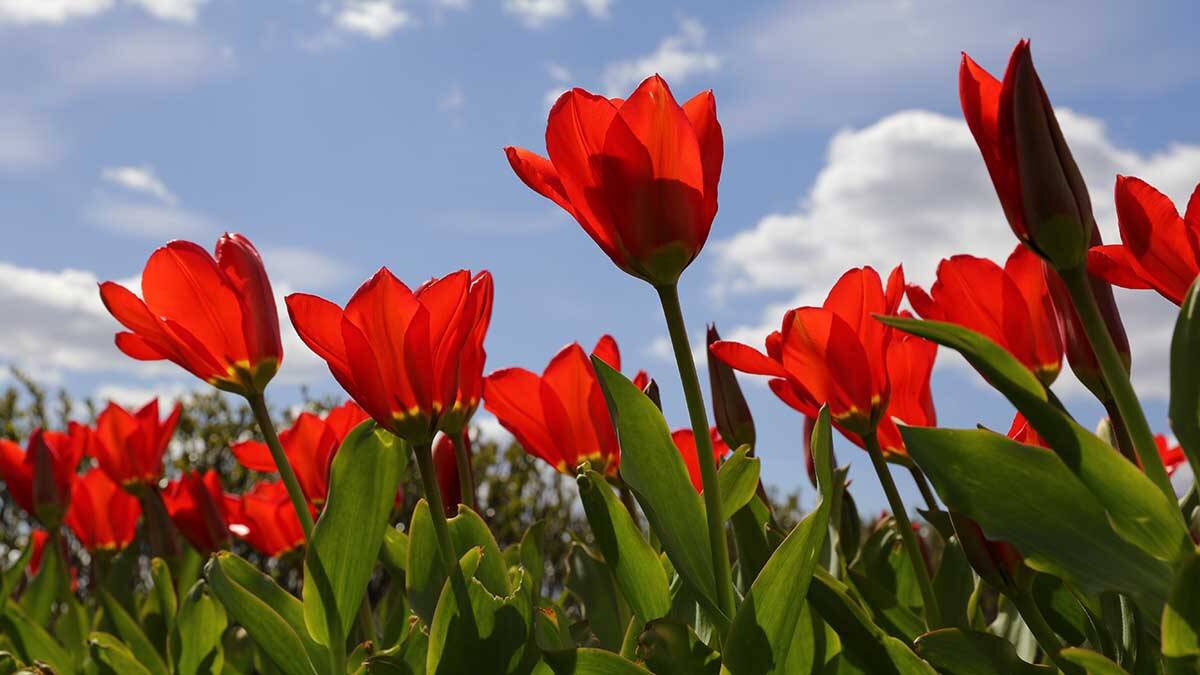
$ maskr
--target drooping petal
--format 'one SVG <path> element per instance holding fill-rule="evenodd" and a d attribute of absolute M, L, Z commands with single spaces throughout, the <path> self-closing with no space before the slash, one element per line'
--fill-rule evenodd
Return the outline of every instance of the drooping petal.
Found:
<path fill-rule="evenodd" d="M 488 375 L 484 380 L 484 408 L 495 416 L 502 426 L 512 434 L 525 450 L 557 468 L 564 459 L 546 425 L 541 403 L 541 381 L 538 375 L 522 368 L 507 368 Z"/>
<path fill-rule="evenodd" d="M 765 375 L 776 377 L 787 377 L 787 372 L 779 362 L 746 345 L 737 342 L 726 340 L 719 340 L 710 345 L 709 349 L 713 356 L 736 370 L 752 374 Z"/>
<path fill-rule="evenodd" d="M 1181 304 L 1188 289 L 1200 270 L 1200 263 L 1195 254 L 1195 233 L 1179 215 L 1170 199 L 1142 180 L 1118 175 L 1115 192 L 1115 202 L 1122 240 L 1129 254 L 1127 258 L 1139 277 L 1151 283 L 1158 292 L 1176 304 Z"/>
<path fill-rule="evenodd" d="M 262 441 L 248 440 L 231 444 L 230 449 L 238 463 L 248 470 L 266 473 L 272 473 L 278 470 L 268 446 Z"/>
<path fill-rule="evenodd" d="M 554 166 L 549 160 L 525 149 L 510 146 L 505 148 L 505 153 L 512 168 L 519 178 L 530 188 L 554 202 L 573 216 L 577 217 Z"/>
<path fill-rule="evenodd" d="M 1087 265 L 1089 273 L 1098 277 L 1109 283 L 1123 288 L 1153 290 L 1153 285 L 1138 274 L 1131 259 L 1129 249 L 1122 244 L 1107 244 L 1090 248 Z"/>

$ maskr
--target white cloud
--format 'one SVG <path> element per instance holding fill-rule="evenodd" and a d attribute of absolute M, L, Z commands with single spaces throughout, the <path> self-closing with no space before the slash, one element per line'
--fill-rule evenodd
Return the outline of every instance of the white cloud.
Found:
<path fill-rule="evenodd" d="M 39 117 L 15 113 L 0 112 L 0 171 L 8 173 L 20 173 L 39 170 L 49 167 L 61 158 L 63 151 L 63 145 L 60 134 L 56 132 L 48 122 Z"/>
<path fill-rule="evenodd" d="M 173 205 L 178 201 L 176 197 L 157 175 L 153 167 L 148 165 L 139 166 L 116 166 L 103 168 L 101 172 L 102 179 L 131 191 L 146 194 L 154 197 L 164 203 Z"/>
<path fill-rule="evenodd" d="M 591 17 L 599 19 L 608 19 L 612 0 L 504 0 L 503 7 L 505 11 L 515 16 L 527 27 L 533 29 L 542 28 L 551 23 L 569 18 L 579 6 Z"/>
<path fill-rule="evenodd" d="M 328 286 L 343 280 L 348 276 L 350 270 L 344 263 L 318 251 L 301 247 L 265 245 L 260 251 L 271 278 L 278 282 L 308 290 Z"/>
<path fill-rule="evenodd" d="M 93 16 L 107 11 L 113 7 L 113 0 L 0 0 L 0 22 L 20 24 L 58 24 L 72 19 Z"/>
<path fill-rule="evenodd" d="M 152 86 L 156 87 L 188 85 L 231 69 L 236 62 L 234 49 L 193 30 L 161 27 L 91 35 L 76 43 L 70 43 L 52 57 L 56 86 L 61 88 L 60 97 L 69 97 L 93 88 Z"/>
<path fill-rule="evenodd" d="M 359 34 L 373 40 L 384 39 L 396 31 L 410 24 L 413 20 L 411 14 L 397 5 L 393 0 L 345 0 L 335 16 L 334 21 L 337 27 L 344 31 Z"/>
<path fill-rule="evenodd" d="M 892 114 L 865 128 L 839 131 L 830 142 L 826 162 L 797 210 L 764 216 L 754 227 L 712 245 L 718 259 L 720 281 L 713 287 L 717 296 L 761 291 L 790 292 L 791 300 L 768 308 L 762 324 L 729 331 L 728 337 L 759 345 L 766 332 L 776 328 L 786 307 L 819 303 L 832 283 L 847 268 L 868 264 L 885 271 L 903 261 L 909 280 L 928 285 L 940 259 L 956 253 L 968 253 L 1003 260 L 1016 243 L 1004 219 L 974 140 L 962 120 L 926 111 L 905 111 Z M 1114 144 L 1101 121 L 1060 108 L 1059 121 L 1089 185 L 1095 212 L 1106 241 L 1118 241 L 1111 195 L 1114 176 L 1117 172 L 1140 176 L 1182 203 L 1200 178 L 1200 146 L 1175 144 L 1155 154 L 1144 154 Z M 1166 393 L 1167 355 L 1174 308 L 1151 292 L 1119 292 L 1118 298 L 1134 350 L 1134 383 L 1147 394 Z"/>
<path fill-rule="evenodd" d="M 159 240 L 179 238 L 200 238 L 217 230 L 218 225 L 202 214 L 174 205 L 150 202 L 140 202 L 117 198 L 101 193 L 84 211 L 84 219 L 113 233 L 139 237 L 151 240 Z"/>
<path fill-rule="evenodd" d="M 716 53 L 705 48 L 706 30 L 698 20 L 681 16 L 677 32 L 662 39 L 656 49 L 649 54 L 629 60 L 616 62 L 605 67 L 602 78 L 606 92 L 611 96 L 627 96 L 632 89 L 645 78 L 656 73 L 661 75 L 671 84 L 679 84 L 696 75 L 715 71 L 721 66 L 721 59 Z"/>
<path fill-rule="evenodd" d="M 163 20 L 190 23 L 197 18 L 200 6 L 204 4 L 209 0 L 131 0 L 137 5 L 156 18 Z"/>
<path fill-rule="evenodd" d="M 581 0 L 581 3 L 589 14 L 598 18 L 608 18 L 612 0 Z"/>

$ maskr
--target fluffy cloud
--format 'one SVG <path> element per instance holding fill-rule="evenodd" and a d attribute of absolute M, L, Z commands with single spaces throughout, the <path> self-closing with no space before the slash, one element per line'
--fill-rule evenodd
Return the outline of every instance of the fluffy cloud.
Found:
<path fill-rule="evenodd" d="M 202 214 L 182 207 L 177 197 L 149 165 L 136 166 L 115 166 L 102 169 L 101 178 L 105 183 L 121 188 L 127 195 L 115 195 L 100 190 L 83 212 L 86 220 L 113 233 L 156 240 L 179 238 L 201 238 L 218 230 L 218 225 Z"/>
<path fill-rule="evenodd" d="M 156 18 L 168 21 L 175 21 L 185 23 L 191 23 L 197 18 L 200 6 L 204 4 L 209 0 L 133 0 L 134 3 Z"/>
<path fill-rule="evenodd" d="M 604 70 L 602 78 L 606 92 L 611 96 L 625 96 L 646 77 L 658 73 L 673 84 L 681 83 L 696 75 L 715 71 L 720 67 L 721 59 L 717 54 L 705 48 L 706 30 L 698 20 L 681 16 L 677 32 L 662 39 L 654 51 L 641 57 L 609 64 Z"/>
<path fill-rule="evenodd" d="M 101 178 L 106 181 L 132 191 L 149 195 L 167 204 L 175 204 L 177 199 L 151 166 L 146 165 L 140 166 L 117 166 L 104 168 L 101 172 Z"/>
<path fill-rule="evenodd" d="M 909 280 L 928 285 L 940 259 L 961 252 L 1003 260 L 1015 244 L 971 135 L 961 120 L 922 110 L 894 113 L 865 128 L 840 131 L 830 142 L 825 165 L 798 209 L 765 216 L 753 227 L 713 246 L 719 262 L 718 297 L 763 291 L 788 292 L 792 299 L 769 308 L 761 325 L 740 327 L 729 336 L 759 344 L 767 331 L 776 328 L 785 307 L 819 303 L 838 276 L 849 267 L 871 265 L 884 271 L 903 261 Z M 1150 155 L 1115 145 L 1100 120 L 1060 109 L 1059 120 L 1092 193 L 1096 216 L 1107 241 L 1118 241 L 1111 195 L 1114 174 L 1140 175 L 1177 200 L 1185 200 L 1200 177 L 1200 146 L 1175 144 Z M 1151 292 L 1120 292 L 1118 297 L 1134 348 L 1135 384 L 1146 393 L 1165 394 L 1169 339 L 1174 309 Z"/>
<path fill-rule="evenodd" d="M 410 24 L 413 20 L 411 14 L 398 6 L 393 0 L 346 0 L 335 15 L 334 20 L 337 27 L 344 31 L 359 34 L 373 40 L 384 39 L 396 31 Z"/>
<path fill-rule="evenodd" d="M 107 12 L 115 7 L 115 0 L 0 0 L 0 23 L 29 24 L 59 24 L 75 19 L 87 18 Z M 155 18 L 166 21 L 189 23 L 196 19 L 199 9 L 208 0 L 130 0 L 130 2 Z"/>
<path fill-rule="evenodd" d="M 595 18 L 608 18 L 611 0 L 578 0 L 578 4 L 570 0 L 505 0 L 503 6 L 505 11 L 515 15 L 527 27 L 534 29 L 544 27 L 548 24 L 571 16 L 577 4 L 583 7 L 586 13 Z"/>
<path fill-rule="evenodd" d="M 44 169 L 54 164 L 63 154 L 61 135 L 54 130 L 50 124 L 41 117 L 15 113 L 0 112 L 0 171 L 7 173 L 20 173 Z"/>

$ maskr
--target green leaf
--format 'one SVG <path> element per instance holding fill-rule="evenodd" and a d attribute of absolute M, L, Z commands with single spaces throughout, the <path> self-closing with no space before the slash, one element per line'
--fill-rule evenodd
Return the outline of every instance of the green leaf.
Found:
<path fill-rule="evenodd" d="M 1171 568 L 1118 536 L 1113 530 L 1101 504 L 1056 455 L 1037 447 L 1021 444 L 986 430 L 951 430 L 901 426 L 901 432 L 909 452 L 933 482 L 942 500 L 951 508 L 977 521 L 987 537 L 1011 543 L 1023 554 L 1029 567 L 1064 578 L 1090 595 L 1107 589 L 1127 592 L 1140 600 L 1146 609 L 1156 615 L 1165 600 Z"/>
<path fill-rule="evenodd" d="M 1088 612 L 1071 588 L 1060 578 L 1045 574 L 1037 574 L 1032 583 L 1032 594 L 1035 602 L 1049 625 L 1068 645 L 1075 646 L 1082 644 L 1096 631 L 1096 626 Z"/>
<path fill-rule="evenodd" d="M 8 638 L 26 663 L 42 661 L 48 664 L 60 675 L 66 675 L 75 672 L 70 655 L 40 624 L 34 622 L 30 616 L 18 605 L 10 603 L 8 610 L 0 619 L 0 635 Z"/>
<path fill-rule="evenodd" d="M 407 461 L 408 447 L 397 437 L 368 420 L 359 425 L 346 437 L 332 462 L 328 500 L 314 529 L 306 552 L 303 598 L 305 622 L 312 638 L 323 645 L 343 639 L 351 627 L 363 598 L 382 545 L 392 507 Z M 322 587 L 327 578 L 328 588 Z"/>
<path fill-rule="evenodd" d="M 406 534 L 394 528 L 388 528 L 385 532 L 383 543 L 380 554 L 380 560 L 391 575 L 402 579 L 406 569 L 407 563 L 409 540 Z"/>
<path fill-rule="evenodd" d="M 922 636 L 916 642 L 916 652 L 929 663 L 942 672 L 976 675 L 1050 675 L 1057 672 L 1055 668 L 1027 663 L 1019 658 L 1011 643 L 1001 637 L 988 633 L 973 632 L 955 628 L 935 630 Z"/>
<path fill-rule="evenodd" d="M 468 549 L 479 548 L 482 556 L 475 576 L 484 587 L 494 594 L 503 596 L 511 594 L 513 590 L 508 575 L 508 568 L 501 551 L 491 531 L 479 515 L 465 505 L 459 504 L 458 514 L 447 521 L 450 535 L 456 551 L 461 557 Z"/>
<path fill-rule="evenodd" d="M 589 648 L 544 653 L 544 659 L 555 675 L 653 675 L 650 671 L 611 652 Z"/>
<path fill-rule="evenodd" d="M 812 451 L 817 467 L 823 497 L 816 509 L 800 522 L 771 556 L 738 609 L 724 645 L 724 664 L 733 675 L 756 675 L 770 673 L 782 673 L 804 605 L 799 599 L 805 595 L 827 532 L 830 503 L 832 436 L 828 408 L 822 408 L 813 432 Z"/>
<path fill-rule="evenodd" d="M 168 675 L 168 668 L 135 619 L 121 606 L 119 602 L 108 593 L 101 589 L 98 595 L 108 617 L 115 627 L 118 635 L 138 661 L 153 675 Z"/>
<path fill-rule="evenodd" d="M 117 637 L 103 632 L 93 632 L 89 638 L 89 644 L 94 660 L 106 667 L 108 672 L 114 675 L 152 675 L 151 670 L 145 667 L 126 645 L 121 642 Z"/>
<path fill-rule="evenodd" d="M 1114 531 L 1125 540 L 1160 560 L 1174 561 L 1191 548 L 1191 541 L 1173 499 L 1168 498 L 1134 465 L 1048 400 L 1046 390 L 1027 368 L 1008 352 L 980 334 L 954 324 L 893 317 L 879 317 L 883 322 L 956 350 L 1020 411 L 1060 458 L 1063 464 L 1103 507 Z"/>
<path fill-rule="evenodd" d="M 971 567 L 959 544 L 958 538 L 954 536 L 946 540 L 938 570 L 933 579 L 933 586 L 945 622 L 953 626 L 967 627 L 969 623 L 967 608 L 970 597 L 974 590 L 974 579 Z"/>
<path fill-rule="evenodd" d="M 577 477 L 579 492 L 596 544 L 634 614 L 643 623 L 666 615 L 670 608 L 669 581 L 657 555 L 643 537 L 641 532 L 604 478 L 593 470 L 587 470 Z"/>
<path fill-rule="evenodd" d="M 611 651 L 618 651 L 621 645 L 625 629 L 630 620 L 631 612 L 623 594 L 618 591 L 615 578 L 607 565 L 580 543 L 576 542 L 571 544 L 567 559 L 568 574 L 565 583 L 567 589 L 582 605 L 585 618 L 602 647 Z"/>
<path fill-rule="evenodd" d="M 42 626 L 49 625 L 54 604 L 66 589 L 68 571 L 65 568 L 54 534 L 44 544 L 42 563 L 37 573 L 21 596 L 20 603 L 28 616 Z"/>
<path fill-rule="evenodd" d="M 1076 647 L 1063 649 L 1060 653 L 1060 657 L 1067 661 L 1083 667 L 1089 675 L 1127 675 L 1126 671 L 1103 655 L 1090 650 Z"/>
<path fill-rule="evenodd" d="M 221 639 L 227 625 L 226 613 L 219 603 L 208 594 L 206 583 L 202 580 L 196 583 L 184 598 L 177 613 L 176 630 L 173 636 L 173 651 L 177 656 L 175 675 L 220 675 L 224 661 Z"/>
<path fill-rule="evenodd" d="M 749 445 L 744 445 L 720 465 L 718 473 L 718 482 L 722 499 L 722 521 L 728 521 L 736 512 L 749 503 L 756 493 L 759 482 L 760 468 L 760 461 L 748 454 L 753 450 Z"/>
<path fill-rule="evenodd" d="M 418 628 L 414 627 L 405 638 L 401 644 L 374 656 L 368 657 L 365 664 L 366 672 L 371 675 L 425 675 L 425 659 L 428 643 L 428 636 Z"/>
<path fill-rule="evenodd" d="M 849 570 L 849 577 L 854 587 L 872 610 L 879 625 L 893 635 L 908 643 L 926 630 L 922 614 L 923 604 L 914 570 L 903 549 L 903 544 L 894 519 L 888 517 L 871 534 L 863 544 L 858 558 Z"/>
<path fill-rule="evenodd" d="M 24 579 L 25 573 L 32 556 L 34 545 L 31 538 L 19 557 L 12 565 L 5 569 L 0 577 L 0 616 L 4 613 L 15 587 Z"/>
<path fill-rule="evenodd" d="M 621 447 L 620 475 L 633 491 L 650 524 L 679 574 L 714 608 L 718 606 L 712 559 L 707 540 L 707 525 L 701 498 L 692 485 L 685 466 L 660 410 L 648 397 L 623 375 L 594 356 L 592 361 L 607 399 Z"/>
<path fill-rule="evenodd" d="M 733 530 L 739 576 L 739 590 L 743 595 L 761 571 L 772 551 L 767 542 L 764 523 L 760 523 L 755 514 L 755 504 L 762 501 L 755 495 L 748 504 L 733 514 L 730 521 Z"/>
<path fill-rule="evenodd" d="M 721 671 L 721 656 L 698 638 L 688 625 L 671 619 L 658 619 L 647 623 L 638 638 L 637 651 L 638 658 L 656 675 L 715 675 Z"/>
<path fill-rule="evenodd" d="M 511 672 L 524 656 L 527 643 L 532 643 L 533 609 L 529 589 L 525 587 L 523 574 L 517 589 L 508 597 L 494 596 L 473 574 L 465 574 L 474 622 L 463 620 L 452 585 L 448 582 L 443 588 L 430 630 L 426 666 L 427 673 L 446 675 L 461 673 L 502 675 Z"/>
<path fill-rule="evenodd" d="M 1189 559 L 1184 562 L 1175 573 L 1175 578 L 1162 617 L 1162 650 L 1164 655 L 1170 657 L 1187 657 L 1200 655 L 1200 554 L 1193 552 Z"/>
<path fill-rule="evenodd" d="M 1170 396 L 1168 414 L 1171 426 L 1181 446 L 1193 467 L 1200 465 L 1200 294 L 1197 290 L 1200 286 L 1200 281 L 1194 281 L 1189 290 L 1180 308 L 1171 343 L 1170 362 Z"/>
<path fill-rule="evenodd" d="M 546 520 L 538 520 L 522 536 L 518 550 L 521 565 L 529 579 L 530 588 L 533 592 L 535 598 L 540 597 L 545 570 L 545 558 L 543 548 L 543 542 L 545 538 Z"/>
<path fill-rule="evenodd" d="M 249 588 L 226 571 L 236 570 L 239 565 L 249 565 L 232 554 L 223 552 L 214 556 L 206 567 L 206 578 L 210 588 L 233 620 L 242 626 L 263 653 L 286 675 L 313 675 L 317 672 L 295 624 L 295 610 L 285 601 L 277 605 L 272 600 L 281 600 L 279 595 L 289 595 L 266 577 L 252 568 L 252 572 L 266 581 L 250 577 L 255 583 Z M 293 612 L 293 622 L 288 622 L 280 610 Z M 303 630 L 303 623 L 298 630 Z"/>

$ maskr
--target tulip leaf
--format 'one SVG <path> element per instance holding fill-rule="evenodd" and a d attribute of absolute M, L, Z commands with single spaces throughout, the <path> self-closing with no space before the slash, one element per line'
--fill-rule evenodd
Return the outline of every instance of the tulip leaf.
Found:
<path fill-rule="evenodd" d="M 1200 278 L 1191 285 L 1181 306 L 1172 338 L 1170 356 L 1170 396 L 1168 412 L 1171 426 L 1192 467 L 1200 466 L 1200 290 Z"/>
<path fill-rule="evenodd" d="M 388 528 L 385 533 L 380 555 L 381 561 L 390 574 L 402 578 L 405 573 L 407 564 L 409 540 L 408 536 L 403 532 L 394 528 Z"/>
<path fill-rule="evenodd" d="M 938 569 L 932 581 L 944 621 L 952 626 L 965 627 L 969 625 L 967 610 L 969 599 L 974 589 L 974 579 L 971 566 L 961 548 L 957 536 L 946 539 Z"/>
<path fill-rule="evenodd" d="M 559 651 L 548 651 L 544 653 L 544 660 L 555 675 L 652 675 L 652 672 L 611 652 L 592 648 L 579 648 L 579 649 Z"/>
<path fill-rule="evenodd" d="M 638 637 L 637 656 L 656 675 L 715 675 L 721 671 L 721 659 L 719 654 L 698 638 L 687 624 L 669 618 L 649 621 Z"/>
<path fill-rule="evenodd" d="M 176 632 L 173 637 L 174 651 L 177 655 L 176 675 L 220 675 L 224 662 L 221 639 L 228 622 L 223 608 L 208 592 L 207 584 L 202 580 L 197 582 L 184 597 L 179 607 L 176 622 Z"/>
<path fill-rule="evenodd" d="M 733 675 L 757 675 L 771 673 L 783 673 L 804 606 L 800 598 L 804 597 L 828 529 L 832 475 L 831 470 L 832 436 L 829 413 L 826 406 L 821 411 L 813 432 L 812 446 L 822 498 L 816 509 L 801 521 L 774 552 L 754 582 L 738 609 L 724 644 L 724 664 Z"/>
<path fill-rule="evenodd" d="M 4 613 L 8 605 L 8 601 L 12 596 L 13 590 L 24 577 L 29 563 L 31 559 L 35 545 L 31 538 L 16 561 L 0 574 L 0 616 Z"/>
<path fill-rule="evenodd" d="M 54 604 L 65 590 L 68 572 L 63 564 L 60 550 L 56 544 L 55 538 L 52 536 L 47 538 L 43 548 L 42 561 L 39 570 L 21 596 L 20 603 L 27 614 L 40 625 L 48 625 L 53 611 Z"/>
<path fill-rule="evenodd" d="M 544 544 L 546 525 L 546 520 L 538 520 L 522 536 L 518 550 L 521 565 L 528 576 L 531 589 L 536 599 L 541 594 L 542 584 L 545 572 L 545 563 Z"/>
<path fill-rule="evenodd" d="M 305 622 L 311 636 L 322 645 L 344 638 L 354 621 L 380 552 L 395 496 L 407 464 L 408 447 L 397 437 L 367 419 L 348 434 L 332 461 L 328 501 L 316 525 L 306 552 L 303 597 Z"/>
<path fill-rule="evenodd" d="M 660 410 L 644 393 L 623 375 L 593 355 L 592 361 L 608 403 L 621 447 L 620 475 L 631 489 L 676 570 L 712 608 L 717 607 L 713 562 L 708 543 L 707 528 L 703 502 L 693 487 L 686 468 Z"/>
<path fill-rule="evenodd" d="M 501 551 L 491 531 L 479 515 L 461 503 L 458 507 L 458 514 L 448 520 L 449 532 L 456 551 L 460 556 L 466 551 L 472 548 L 480 549 L 481 559 L 475 576 L 483 586 L 495 595 L 506 596 L 513 592 L 508 575 L 508 568 Z"/>
<path fill-rule="evenodd" d="M 720 466 L 718 473 L 718 482 L 722 499 L 722 522 L 730 520 L 735 512 L 746 506 L 755 495 L 758 487 L 760 471 L 760 462 L 757 458 L 749 456 L 752 447 L 746 445 L 741 447 Z"/>
<path fill-rule="evenodd" d="M 580 543 L 576 542 L 571 544 L 567 559 L 568 574 L 565 583 L 567 589 L 579 602 L 583 609 L 584 617 L 601 645 L 611 651 L 618 651 L 621 645 L 625 628 L 630 621 L 631 611 L 623 594 L 618 591 L 615 578 L 609 567 Z"/>
<path fill-rule="evenodd" d="M 230 618 L 242 627 L 263 653 L 286 675 L 314 675 L 317 671 L 301 634 L 304 629 L 303 610 L 299 602 L 262 573 L 231 553 L 219 553 L 207 564 L 205 577 L 213 593 L 220 601 Z M 323 659 L 316 662 L 325 665 Z"/>
<path fill-rule="evenodd" d="M 74 673 L 73 662 L 69 653 L 42 625 L 37 623 L 18 605 L 9 602 L 8 612 L 0 617 L 0 635 L 10 641 L 25 662 L 43 661 L 49 665 L 60 675 Z"/>
<path fill-rule="evenodd" d="M 1191 657 L 1200 655 L 1200 554 L 1194 552 L 1176 572 L 1174 581 L 1162 617 L 1162 653 L 1168 657 Z"/>
<path fill-rule="evenodd" d="M 166 561 L 158 557 L 151 559 L 151 574 L 153 582 L 153 595 L 162 621 L 163 635 L 171 636 L 178 609 L 178 601 L 174 581 Z"/>
<path fill-rule="evenodd" d="M 1059 655 L 1064 660 L 1077 665 L 1085 669 L 1088 675 L 1128 675 L 1124 669 L 1100 653 L 1087 649 L 1076 647 L 1070 647 L 1060 651 Z"/>
<path fill-rule="evenodd" d="M 102 589 L 98 591 L 100 600 L 106 614 L 116 629 L 117 634 L 140 663 L 153 675 L 168 675 L 168 668 L 136 620 L 107 592 Z"/>
<path fill-rule="evenodd" d="M 89 637 L 89 646 L 94 660 L 104 668 L 99 672 L 117 675 L 152 675 L 152 671 L 139 661 L 132 651 L 115 636 L 101 632 L 94 632 Z"/>
<path fill-rule="evenodd" d="M 1051 402 L 1045 389 L 1029 370 L 1008 352 L 984 336 L 955 324 L 894 317 L 879 317 L 884 323 L 956 350 L 1020 411 L 1077 480 L 1091 492 L 1105 511 L 1114 531 L 1124 539 L 1160 560 L 1174 561 L 1191 548 L 1191 541 L 1174 501 L 1166 497 L 1145 474 L 1106 443 L 1084 428 Z"/>
<path fill-rule="evenodd" d="M 644 622 L 665 616 L 670 608 L 669 581 L 658 556 L 643 537 L 641 532 L 604 478 L 593 470 L 587 470 L 577 477 L 579 492 L 596 544 L 635 616 Z"/>
<path fill-rule="evenodd" d="M 973 632 L 955 628 L 948 628 L 930 632 L 918 638 L 915 645 L 917 654 L 942 672 L 957 673 L 969 673 L 973 675 L 1050 675 L 1057 672 L 1053 667 L 1030 664 L 1020 659 L 1011 643 L 1003 638 L 989 633 Z"/>
<path fill-rule="evenodd" d="M 1111 589 L 1131 594 L 1142 602 L 1146 610 L 1156 616 L 1166 598 L 1170 567 L 1115 534 L 1099 500 L 1076 477 L 1056 455 L 1038 447 L 1021 444 L 993 432 L 982 430 L 952 430 L 901 426 L 901 432 L 909 452 L 929 476 L 942 500 L 952 509 L 976 520 L 988 538 L 1014 544 L 1032 568 L 1062 577 L 1089 594 Z"/>

